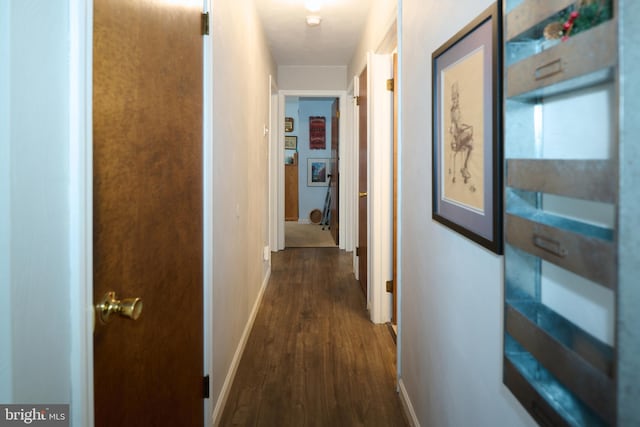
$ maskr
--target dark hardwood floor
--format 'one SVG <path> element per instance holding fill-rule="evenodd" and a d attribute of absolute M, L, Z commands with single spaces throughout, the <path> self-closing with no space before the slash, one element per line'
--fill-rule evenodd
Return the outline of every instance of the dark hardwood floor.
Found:
<path fill-rule="evenodd" d="M 235 378 L 220 424 L 226 426 L 407 426 L 396 388 L 396 367 L 395 346 L 387 325 L 375 325 L 370 322 L 366 309 L 364 296 L 353 276 L 351 265 L 351 255 L 334 248 L 294 248 L 274 254 L 271 278 Z"/>

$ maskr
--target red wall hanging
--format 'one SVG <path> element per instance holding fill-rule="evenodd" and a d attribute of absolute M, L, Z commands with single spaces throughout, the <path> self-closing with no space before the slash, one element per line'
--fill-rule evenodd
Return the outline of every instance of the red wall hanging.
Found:
<path fill-rule="evenodd" d="M 317 116 L 313 116 L 309 118 L 309 149 L 326 149 L 326 144 L 325 117 Z"/>

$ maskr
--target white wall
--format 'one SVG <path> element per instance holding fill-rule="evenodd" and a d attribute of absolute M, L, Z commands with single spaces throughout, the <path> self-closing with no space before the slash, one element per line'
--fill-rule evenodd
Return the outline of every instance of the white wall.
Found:
<path fill-rule="evenodd" d="M 0 247 L 3 269 L 3 296 L 7 297 L 7 288 L 11 307 L 11 337 L 2 343 L 3 353 L 10 350 L 12 381 L 11 400 L 22 403 L 70 403 L 70 330 L 69 187 L 69 16 L 69 4 L 67 0 L 48 1 L 26 0 L 10 2 L 3 0 L 1 10 L 3 18 L 3 56 L 9 46 L 9 70 L 3 65 L 1 78 L 4 95 L 8 81 L 11 89 L 2 106 L 3 110 L 8 109 L 10 128 L 2 126 L 3 167 L 9 158 L 10 169 L 1 168 L 5 179 L 9 170 L 8 186 L 3 185 L 0 206 L 2 226 L 8 229 L 9 245 L 5 239 Z M 4 359 L 0 367 L 0 377 L 6 385 L 8 363 Z M 7 263 L 7 246 L 11 257 Z M 6 386 L 2 392 L 7 397 Z"/>
<path fill-rule="evenodd" d="M 263 248 L 269 242 L 268 229 L 268 137 L 264 133 L 264 126 L 269 127 L 269 75 L 277 74 L 252 0 L 241 0 L 232 2 L 214 0 L 212 5 L 211 40 L 213 67 L 213 100 L 210 120 L 213 145 L 213 180 L 208 184 L 213 190 L 213 217 L 211 235 L 213 241 L 212 258 L 206 261 L 211 263 L 213 272 L 211 341 L 211 398 L 218 414 L 231 381 L 234 367 L 239 361 L 239 350 L 247 336 L 256 304 L 269 271 L 269 261 L 263 261 Z"/>
<path fill-rule="evenodd" d="M 10 147 L 9 143 L 10 137 L 10 69 L 9 65 L 10 49 L 10 9 L 9 0 L 0 0 L 0 343 L 11 343 L 11 296 L 9 284 L 10 280 L 10 215 Z M 12 402 L 11 345 L 3 345 L 0 349 L 0 402 Z"/>
<path fill-rule="evenodd" d="M 346 90 L 347 86 L 347 68 L 344 66 L 278 66 L 278 88 L 281 90 Z"/>
<path fill-rule="evenodd" d="M 387 53 L 391 53 L 393 49 L 393 45 L 389 50 L 386 45 L 385 39 L 390 30 L 392 30 L 396 17 L 398 0 L 372 0 L 371 8 L 367 20 L 361 39 L 348 67 L 347 74 L 349 81 L 355 76 L 360 74 L 367 62 L 367 52 Z"/>
<path fill-rule="evenodd" d="M 503 259 L 431 219 L 431 53 L 492 3 L 488 0 L 461 0 L 455 3 L 432 0 L 404 0 L 402 4 L 401 141 L 401 191 L 403 203 L 401 214 L 401 305 L 400 346 L 401 384 L 420 424 L 424 426 L 534 426 L 534 422 L 502 383 L 503 279 Z"/>

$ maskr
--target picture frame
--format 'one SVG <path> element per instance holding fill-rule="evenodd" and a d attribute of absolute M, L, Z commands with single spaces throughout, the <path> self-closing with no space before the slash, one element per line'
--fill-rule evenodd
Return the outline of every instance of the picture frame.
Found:
<path fill-rule="evenodd" d="M 284 139 L 284 148 L 290 150 L 297 150 L 297 136 L 285 136 Z"/>
<path fill-rule="evenodd" d="M 326 186 L 328 185 L 331 163 L 330 165 L 331 159 L 329 158 L 307 158 L 307 186 Z"/>
<path fill-rule="evenodd" d="M 497 254 L 503 254 L 502 230 L 503 182 L 502 121 L 502 98 L 501 9 L 498 3 L 494 3 L 435 51 L 432 56 L 432 218 Z"/>
<path fill-rule="evenodd" d="M 284 122 L 285 133 L 286 132 L 293 132 L 294 128 L 294 119 L 291 117 L 285 117 Z"/>

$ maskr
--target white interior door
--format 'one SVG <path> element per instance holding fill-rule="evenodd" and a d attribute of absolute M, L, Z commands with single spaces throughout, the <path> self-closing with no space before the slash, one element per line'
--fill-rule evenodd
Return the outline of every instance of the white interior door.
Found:
<path fill-rule="evenodd" d="M 390 321 L 392 312 L 392 295 L 386 291 L 386 281 L 392 279 L 393 242 L 392 238 L 393 222 L 393 136 L 392 132 L 393 118 L 393 93 L 386 88 L 386 81 L 393 77 L 393 59 L 391 54 L 369 54 L 369 82 L 368 87 L 370 132 L 369 147 L 369 260 L 368 264 L 369 302 L 371 320 L 375 323 L 382 323 Z"/>

